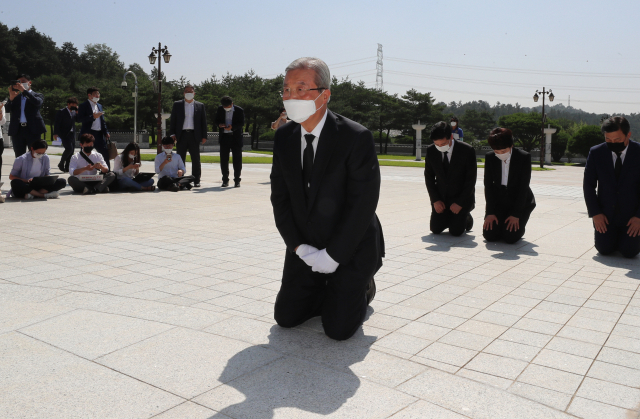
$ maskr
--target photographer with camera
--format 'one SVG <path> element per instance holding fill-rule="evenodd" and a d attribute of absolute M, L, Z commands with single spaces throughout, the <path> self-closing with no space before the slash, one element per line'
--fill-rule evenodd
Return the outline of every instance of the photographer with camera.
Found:
<path fill-rule="evenodd" d="M 90 134 L 82 134 L 79 141 L 81 149 L 79 152 L 72 156 L 70 163 L 69 170 L 70 175 L 68 179 L 69 184 L 76 193 L 82 193 L 83 195 L 109 192 L 109 185 L 116 180 L 116 174 L 109 171 L 102 154 L 98 152 L 94 149 L 94 137 Z M 77 176 L 86 175 L 93 176 L 102 174 L 102 180 L 81 180 Z"/>
<path fill-rule="evenodd" d="M 45 123 L 40 113 L 44 100 L 44 96 L 40 93 L 35 92 L 31 90 L 31 78 L 26 74 L 21 74 L 13 81 L 9 87 L 9 101 L 5 104 L 6 111 L 11 114 L 9 129 L 8 133 L 12 139 L 15 157 L 18 157 L 26 153 L 28 148 L 46 132 L 46 128 Z"/>

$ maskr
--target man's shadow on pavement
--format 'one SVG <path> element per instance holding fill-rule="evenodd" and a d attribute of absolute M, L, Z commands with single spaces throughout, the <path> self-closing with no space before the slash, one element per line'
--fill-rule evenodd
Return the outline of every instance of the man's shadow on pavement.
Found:
<path fill-rule="evenodd" d="M 456 237 L 451 235 L 447 232 L 445 232 L 438 234 L 432 233 L 422 237 L 422 241 L 433 245 L 425 249 L 431 251 L 444 252 L 448 251 L 452 248 L 457 247 L 472 248 L 477 247 L 476 238 L 472 233 L 466 232 L 461 236 Z"/>
<path fill-rule="evenodd" d="M 376 339 L 372 336 L 363 336 L 361 328 L 352 341 L 336 342 L 320 333 L 311 333 L 294 329 L 284 329 L 274 325 L 270 330 L 267 344 L 257 346 L 271 351 L 256 351 L 256 345 L 246 349 L 231 357 L 218 380 L 226 384 L 196 398 L 196 402 L 219 411 L 209 419 L 236 418 L 273 418 L 276 409 L 293 410 L 302 417 L 306 416 L 304 412 L 322 416 L 329 415 L 342 407 L 356 392 L 362 382 L 348 367 L 364 360 L 370 350 L 370 343 Z M 238 378 L 233 372 L 249 362 L 254 363 L 256 354 L 265 354 L 265 365 Z M 282 356 L 274 360 L 274 351 Z"/>

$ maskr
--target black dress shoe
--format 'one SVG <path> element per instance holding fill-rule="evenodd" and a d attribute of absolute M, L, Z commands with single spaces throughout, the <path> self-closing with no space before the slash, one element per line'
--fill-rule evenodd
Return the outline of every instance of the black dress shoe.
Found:
<path fill-rule="evenodd" d="M 373 276 L 370 281 L 366 292 L 367 304 L 368 306 L 372 302 L 375 296 L 376 292 L 376 286 Z"/>
<path fill-rule="evenodd" d="M 238 188 L 239 186 L 240 188 L 240 182 L 238 181 L 236 182 L 234 182 L 234 187 Z"/>
<path fill-rule="evenodd" d="M 63 166 L 62 168 L 59 164 L 58 166 L 59 170 L 64 173 L 65 172 L 66 172 Z"/>
<path fill-rule="evenodd" d="M 229 185 L 228 181 L 224 181 L 222 184 L 222 187 L 228 187 Z"/>
<path fill-rule="evenodd" d="M 195 182 L 193 186 L 196 187 L 200 187 L 200 185 L 201 187 L 200 182 Z"/>
<path fill-rule="evenodd" d="M 466 231 L 470 231 L 472 229 L 474 222 L 473 217 L 469 214 L 467 215 L 466 226 Z"/>

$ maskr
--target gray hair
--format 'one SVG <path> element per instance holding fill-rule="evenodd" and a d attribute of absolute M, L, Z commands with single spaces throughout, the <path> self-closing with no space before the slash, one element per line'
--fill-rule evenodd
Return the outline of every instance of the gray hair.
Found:
<path fill-rule="evenodd" d="M 314 83 L 319 87 L 325 88 L 330 90 L 331 84 L 330 70 L 326 63 L 322 59 L 311 57 L 303 57 L 293 61 L 293 62 L 286 67 L 285 74 L 292 70 L 305 69 L 309 69 L 314 70 L 315 74 Z"/>

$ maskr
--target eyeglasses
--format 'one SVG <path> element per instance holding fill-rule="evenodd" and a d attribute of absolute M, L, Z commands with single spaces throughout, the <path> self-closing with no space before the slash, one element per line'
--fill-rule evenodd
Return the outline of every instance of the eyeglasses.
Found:
<path fill-rule="evenodd" d="M 311 88 L 309 89 L 301 87 L 298 87 L 293 89 L 289 88 L 285 88 L 280 92 L 278 93 L 280 94 L 282 98 L 287 98 L 291 97 L 292 91 L 295 91 L 296 95 L 299 97 L 306 95 L 308 91 L 315 91 L 326 90 L 326 88 L 319 87 L 317 88 Z"/>

